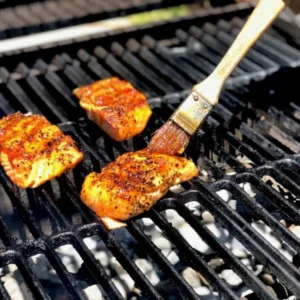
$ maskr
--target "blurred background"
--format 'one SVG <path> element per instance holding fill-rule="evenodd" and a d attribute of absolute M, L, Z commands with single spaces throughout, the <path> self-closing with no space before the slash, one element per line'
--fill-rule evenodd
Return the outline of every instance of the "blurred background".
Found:
<path fill-rule="evenodd" d="M 120 1 L 116 0 L 110 1 L 86 0 L 44 0 L 40 1 L 34 0 L 0 0 L 0 40 L 23 36 L 61 28 L 65 28 L 82 24 L 87 24 L 101 20 L 123 17 L 133 25 L 165 20 L 175 17 L 189 15 L 212 6 L 215 7 L 225 6 L 230 4 L 244 2 L 257 2 L 254 0 L 184 0 L 127 0 Z M 289 5 L 290 9 L 286 9 L 285 16 L 289 21 L 300 24 L 299 18 L 296 17 L 300 10 L 300 0 L 292 0 Z M 117 19 L 114 24 L 118 23 Z"/>

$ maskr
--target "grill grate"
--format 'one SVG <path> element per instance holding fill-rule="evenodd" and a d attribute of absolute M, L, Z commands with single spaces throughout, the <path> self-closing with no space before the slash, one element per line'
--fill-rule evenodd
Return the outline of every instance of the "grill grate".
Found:
<path fill-rule="evenodd" d="M 299 224 L 300 216 L 297 200 L 300 190 L 298 183 L 299 157 L 292 151 L 298 143 L 297 133 L 300 125 L 295 92 L 297 85 L 294 79 L 300 71 L 296 69 L 255 84 L 254 88 L 242 87 L 237 90 L 223 92 L 221 103 L 191 144 L 187 150 L 187 154 L 199 163 L 200 169 L 212 174 L 207 183 L 197 180 L 184 185 L 185 191 L 178 194 L 171 192 L 144 216 L 153 221 L 173 245 L 182 261 L 201 273 L 214 290 L 225 299 L 239 299 L 238 295 L 228 285 L 209 265 L 209 258 L 195 250 L 165 218 L 164 210 L 175 210 L 213 250 L 217 258 L 221 257 L 254 293 L 260 299 L 276 299 L 273 293 L 217 238 L 185 204 L 191 202 L 198 202 L 204 211 L 210 211 L 218 223 L 245 246 L 252 254 L 270 272 L 293 294 L 299 296 L 299 271 L 296 265 L 287 259 L 268 243 L 251 225 L 252 220 L 261 220 L 270 227 L 275 234 L 299 253 L 299 239 L 279 221 L 284 220 L 290 224 Z M 182 277 L 180 273 L 168 260 L 145 232 L 145 226 L 139 218 L 128 222 L 128 229 L 123 229 L 118 233 L 108 232 L 89 210 L 82 204 L 78 196 L 83 177 L 92 170 L 98 171 L 106 164 L 122 153 L 143 148 L 154 129 L 158 128 L 179 103 L 186 93 L 169 95 L 162 99 L 154 97 L 150 102 L 155 113 L 144 135 L 123 143 L 114 143 L 94 126 L 83 119 L 78 123 L 65 123 L 60 126 L 65 132 L 72 135 L 85 153 L 85 162 L 71 174 L 60 178 L 34 191 L 20 192 L 7 178 L 1 170 L 2 187 L 33 238 L 22 241 L 14 237 L 3 220 L 3 215 L 0 223 L 1 229 L 0 233 L 4 248 L 0 254 L 2 266 L 13 263 L 17 265 L 24 279 L 35 297 L 44 299 L 48 297 L 28 262 L 28 257 L 43 252 L 73 299 L 85 299 L 85 295 L 80 287 L 79 277 L 69 273 L 54 250 L 61 245 L 71 244 L 83 259 L 86 271 L 84 278 L 92 284 L 99 284 L 102 288 L 101 292 L 111 298 L 121 298 L 120 294 L 101 264 L 83 242 L 83 238 L 96 235 L 101 239 L 131 277 L 146 299 L 153 298 L 158 299 L 164 297 L 163 291 L 151 285 L 144 273 L 132 262 L 122 241 L 125 230 L 143 248 L 141 252 L 150 257 L 171 280 L 174 296 L 195 299 L 199 297 Z M 231 192 L 234 198 L 239 200 L 240 207 L 233 209 L 214 193 L 224 189 Z M 266 175 L 271 176 L 294 196 L 288 199 L 261 179 Z M 238 185 L 247 182 L 265 198 L 265 202 L 256 202 Z M 271 121 L 274 127 L 278 126 L 277 141 L 271 133 L 261 133 L 262 129 L 269 130 L 260 123 Z M 282 144 L 279 134 L 291 134 L 290 145 Z M 240 155 L 244 155 L 250 158 L 252 163 L 246 166 L 236 158 Z M 43 230 L 42 222 L 45 217 L 50 220 L 50 233 Z M 283 110 L 282 103 L 283 96 L 290 100 Z M 34 101 L 38 110 L 43 102 Z M 43 213 L 35 214 L 43 205 Z M 39 77 L 27 77 L 35 80 Z M 13 111 L 12 107 L 4 111 Z M 226 165 L 220 168 L 220 162 Z M 227 175 L 235 171 L 236 175 Z M 3 296 L 5 291 L 2 286 Z"/>
<path fill-rule="evenodd" d="M 176 26 L 167 24 L 118 36 L 114 36 L 38 52 L 37 56 L 25 54 L 2 59 L 0 71 L 0 117 L 16 111 L 41 113 L 75 139 L 85 155 L 84 162 L 73 171 L 34 190 L 18 190 L 1 170 L 0 236 L 1 240 L 0 265 L 3 269 L 11 264 L 15 264 L 35 299 L 50 299 L 49 290 L 31 262 L 33 256 L 43 254 L 56 273 L 70 299 L 86 299 L 85 287 L 97 284 L 104 298 L 122 299 L 122 291 L 113 279 L 113 271 L 108 272 L 105 264 L 85 242 L 88 237 L 97 238 L 122 267 L 140 291 L 126 296 L 147 299 L 199 299 L 198 291 L 183 278 L 182 271 L 187 266 L 200 273 L 205 283 L 223 299 L 240 299 L 242 291 L 219 276 L 218 267 L 213 267 L 213 261 L 221 259 L 223 268 L 232 270 L 252 292 L 246 299 L 285 299 L 293 294 L 300 298 L 299 239 L 291 229 L 299 224 L 300 169 L 299 144 L 300 115 L 298 83 L 300 68 L 284 69 L 270 76 L 281 65 L 298 66 L 298 53 L 295 46 L 286 44 L 284 37 L 273 27 L 242 64 L 231 79 L 232 86 L 223 91 L 219 105 L 192 141 L 186 152 L 198 165 L 201 172 L 200 178 L 183 184 L 180 192 L 172 190 L 147 213 L 129 221 L 126 229 L 108 232 L 91 211 L 87 209 L 79 199 L 79 191 L 84 178 L 91 171 L 97 171 L 123 153 L 144 148 L 152 134 L 166 120 L 188 93 L 177 91 L 191 87 L 194 82 L 206 76 L 217 62 L 215 46 L 223 52 L 231 35 L 249 13 L 247 9 L 235 12 L 235 19 L 229 9 L 221 18 L 217 14 L 180 22 Z M 88 121 L 71 92 L 74 87 L 116 74 L 128 80 L 151 97 L 149 101 L 154 113 L 144 133 L 127 142 L 115 143 Z M 251 260 L 263 266 L 264 273 L 273 274 L 275 281 L 269 285 L 239 256 L 204 221 L 204 215 L 209 212 L 219 229 L 233 240 L 242 244 Z M 191 238 L 187 240 L 172 222 L 169 212 L 176 212 L 194 231 L 196 241 L 206 245 L 212 251 L 201 252 Z M 68 269 L 57 252 L 59 246 L 72 245 L 83 261 L 74 273 Z M 255 224 L 266 224 L 272 233 L 289 249 L 290 257 L 286 257 L 256 229 Z M 156 285 L 136 263 L 136 258 L 143 258 L 156 268 L 160 281 Z M 156 241 L 150 228 L 159 233 L 172 244 L 172 252 L 179 260 L 175 263 Z M 5 285 L 0 279 L 0 293 L 3 299 L 10 299 Z M 233 196 L 231 201 L 220 196 L 224 189 Z M 275 39 L 281 52 L 280 58 L 272 45 Z M 235 85 L 252 79 L 258 80 L 248 85 Z M 162 39 L 158 40 L 156 31 L 161 30 Z M 164 62 L 164 70 L 158 67 Z"/>

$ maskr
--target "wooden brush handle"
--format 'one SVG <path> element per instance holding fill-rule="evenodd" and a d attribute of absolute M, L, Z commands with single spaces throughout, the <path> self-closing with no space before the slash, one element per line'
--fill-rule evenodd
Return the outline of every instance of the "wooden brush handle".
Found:
<path fill-rule="evenodd" d="M 227 78 L 253 45 L 283 9 L 285 5 L 284 0 L 260 0 L 253 12 L 230 48 L 219 64 L 210 76 L 202 82 L 194 86 L 194 91 L 205 98 L 209 102 L 213 105 L 217 105 L 220 92 Z"/>

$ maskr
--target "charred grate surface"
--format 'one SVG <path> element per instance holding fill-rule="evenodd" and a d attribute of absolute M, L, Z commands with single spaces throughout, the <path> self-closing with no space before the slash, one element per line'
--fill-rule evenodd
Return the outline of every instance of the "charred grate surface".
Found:
<path fill-rule="evenodd" d="M 232 270 L 251 292 L 245 299 L 285 299 L 291 295 L 300 296 L 299 237 L 294 230 L 299 227 L 300 217 L 299 205 L 300 187 L 299 129 L 300 125 L 299 92 L 298 87 L 299 69 L 291 69 L 277 74 L 261 82 L 223 92 L 220 103 L 203 128 L 192 141 L 186 153 L 197 163 L 201 172 L 200 178 L 183 184 L 179 189 L 171 191 L 146 214 L 129 221 L 126 229 L 108 232 L 92 213 L 83 205 L 79 198 L 80 187 L 85 176 L 92 171 L 97 171 L 124 152 L 137 150 L 145 147 L 153 132 L 164 122 L 186 94 L 172 94 L 162 98 L 153 98 L 149 100 L 154 113 L 144 133 L 130 141 L 122 143 L 113 142 L 91 123 L 83 119 L 75 123 L 64 123 L 60 125 L 64 132 L 73 136 L 85 154 L 85 161 L 72 172 L 37 189 L 22 191 L 16 188 L 1 170 L 0 175 L 2 187 L 0 234 L 2 245 L 0 256 L 0 267 L 15 264 L 33 296 L 37 299 L 46 299 L 50 297 L 45 288 L 43 277 L 31 262 L 32 255 L 42 254 L 51 265 L 71 299 L 86 299 L 84 287 L 97 285 L 104 298 L 118 299 L 122 298 L 119 287 L 112 279 L 113 273 L 106 269 L 104 260 L 96 256 L 97 250 L 91 251 L 84 240 L 89 237 L 98 238 L 134 283 L 135 290 L 126 297 L 149 299 L 199 299 L 198 292 L 183 275 L 183 267 L 188 267 L 201 274 L 202 282 L 223 299 L 240 299 L 242 292 L 240 288 L 219 276 L 219 270 Z M 205 215 L 210 215 L 223 233 L 242 245 L 247 257 L 262 267 L 260 271 L 245 263 L 244 259 L 224 242 L 221 236 L 212 231 L 206 221 Z M 72 245 L 83 261 L 76 271 L 69 271 L 56 250 L 62 245 Z M 197 237 L 196 244 L 182 235 L 177 225 L 169 221 L 170 212 L 180 215 Z M 156 267 L 160 280 L 156 285 L 139 266 L 136 262 L 138 256 Z M 290 256 L 285 256 L 282 249 L 278 249 L 270 240 L 266 240 L 263 232 L 256 230 L 259 224 L 266 224 L 271 232 L 286 248 Z M 160 233 L 172 246 L 172 253 L 179 258 L 176 264 L 153 238 L 153 233 Z M 48 97 L 31 98 L 26 89 L 27 98 L 35 100 L 30 105 L 23 96 L 19 105 L 29 105 L 38 113 Z M 2 114 L 14 112 L 15 108 L 3 96 L 0 107 Z M 5 286 L 1 282 L 0 293 L 4 299 L 9 299 Z M 211 250 L 205 253 L 197 247 L 200 241 Z M 20 93 L 15 83 L 9 82 L 7 88 Z M 233 196 L 227 200 L 221 195 L 224 190 Z M 264 279 L 266 274 L 273 278 L 272 284 Z M 28 77 L 34 80 L 39 77 Z"/>
<path fill-rule="evenodd" d="M 113 0 L 108 1 L 88 0 L 56 0 L 32 1 L 28 4 L 29 1 L 0 1 L 0 39 L 3 39 L 26 35 L 62 28 L 68 27 L 80 24 L 93 22 L 104 19 L 157 9 L 196 2 L 201 3 L 201 1 L 191 0 L 125 0 L 121 1 Z"/>
<path fill-rule="evenodd" d="M 0 81 L 5 83 L 14 81 L 30 93 L 44 93 L 43 97 L 49 98 L 46 94 L 55 95 L 59 89 L 59 95 L 70 94 L 69 87 L 74 88 L 82 84 L 87 84 L 99 79 L 116 75 L 129 81 L 150 97 L 160 96 L 188 89 L 211 73 L 226 51 L 243 25 L 252 8 L 241 6 L 230 6 L 225 9 L 214 9 L 209 12 L 204 11 L 200 16 L 165 23 L 151 27 L 138 27 L 126 32 L 118 33 L 94 39 L 57 47 L 48 44 L 49 49 L 29 49 L 29 53 L 17 54 L 7 53 L 0 61 Z M 253 78 L 262 78 L 284 66 L 297 67 L 300 63 L 300 53 L 297 46 L 287 34 L 275 26 L 264 35 L 235 70 L 229 80 L 228 84 L 246 83 Z M 62 101 L 62 103 L 68 102 L 70 98 Z M 68 117 L 73 119 L 73 112 Z"/>

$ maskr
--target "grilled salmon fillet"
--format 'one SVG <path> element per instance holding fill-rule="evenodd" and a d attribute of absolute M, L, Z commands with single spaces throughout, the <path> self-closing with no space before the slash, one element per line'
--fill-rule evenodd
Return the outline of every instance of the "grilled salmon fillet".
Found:
<path fill-rule="evenodd" d="M 42 116 L 38 115 L 34 115 L 26 116 L 20 113 L 16 113 L 0 119 L 0 162 L 9 178 L 20 188 L 35 188 L 49 180 L 61 175 L 64 171 L 75 167 L 83 158 L 83 154 L 79 151 L 71 137 L 65 135 L 57 126 L 53 125 Z"/>
<path fill-rule="evenodd" d="M 80 106 L 86 110 L 89 119 L 93 121 L 112 138 L 117 141 L 127 140 L 140 133 L 143 131 L 152 113 L 151 109 L 146 101 L 146 97 L 142 93 L 138 91 L 128 82 L 121 80 L 116 77 L 98 81 L 97 81 L 90 85 L 80 87 L 74 90 L 75 96 L 80 99 Z"/>
<path fill-rule="evenodd" d="M 125 226 L 125 224 L 121 222 L 150 209 L 162 196 L 166 194 L 170 187 L 184 181 L 186 181 L 198 175 L 198 170 L 193 162 L 185 158 L 163 154 L 159 154 L 151 153 L 146 150 L 135 152 L 130 152 L 122 155 L 115 161 L 105 166 L 100 174 L 93 172 L 86 177 L 81 190 L 81 200 L 100 217 L 109 230 Z"/>

